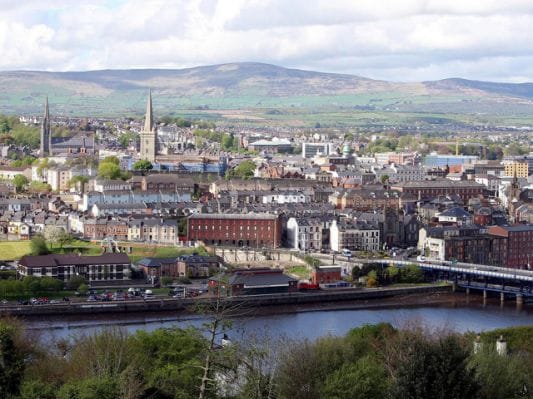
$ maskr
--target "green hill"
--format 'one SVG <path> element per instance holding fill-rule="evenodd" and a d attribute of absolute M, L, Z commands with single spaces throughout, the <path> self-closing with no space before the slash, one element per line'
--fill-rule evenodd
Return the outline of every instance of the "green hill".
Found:
<path fill-rule="evenodd" d="M 369 112 L 448 113 L 501 115 L 531 115 L 533 110 L 533 83 L 513 84 L 471 81 L 462 79 L 449 79 L 433 82 L 400 83 L 374 80 L 356 76 L 299 70 L 259 63 L 233 63 L 176 70 L 149 69 L 88 71 L 84 72 L 49 72 L 27 71 L 0 72 L 0 113 L 15 114 L 41 114 L 45 95 L 49 97 L 51 111 L 54 115 L 91 116 L 139 116 L 144 112 L 147 90 L 152 88 L 155 108 L 157 114 L 201 114 L 206 117 L 231 118 L 231 112 L 227 116 L 219 110 L 251 111 L 263 115 L 277 115 L 267 110 L 278 109 L 291 110 L 302 109 L 310 113 L 317 111 L 352 110 Z"/>

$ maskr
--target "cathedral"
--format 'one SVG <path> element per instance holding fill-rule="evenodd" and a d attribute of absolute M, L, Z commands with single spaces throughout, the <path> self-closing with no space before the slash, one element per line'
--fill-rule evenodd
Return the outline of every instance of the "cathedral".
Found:
<path fill-rule="evenodd" d="M 94 154 L 96 149 L 95 144 L 94 133 L 90 132 L 81 132 L 69 137 L 52 137 L 51 124 L 49 110 L 48 97 L 46 97 L 45 104 L 45 110 L 43 119 L 41 124 L 40 135 L 40 146 L 39 157 L 44 158 L 50 156 L 71 156 L 89 154 Z"/>

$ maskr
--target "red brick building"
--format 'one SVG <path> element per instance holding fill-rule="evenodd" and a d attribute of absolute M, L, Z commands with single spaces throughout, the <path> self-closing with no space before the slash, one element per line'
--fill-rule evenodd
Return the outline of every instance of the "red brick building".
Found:
<path fill-rule="evenodd" d="M 266 247 L 275 248 L 281 246 L 281 240 L 282 228 L 279 216 L 270 214 L 193 214 L 188 219 L 188 240 L 193 241 L 201 241 L 207 244 L 223 245 L 228 246 L 246 246 L 259 248 Z"/>
<path fill-rule="evenodd" d="M 488 234 L 507 238 L 507 242 L 506 249 L 507 251 L 504 264 L 502 264 L 503 267 L 516 268 L 526 268 L 533 263 L 533 224 L 526 225 L 502 226 L 493 226 L 488 229 Z"/>
<path fill-rule="evenodd" d="M 284 274 L 282 270 L 278 269 L 262 268 L 254 268 L 252 269 L 235 269 L 230 272 L 221 274 L 213 277 L 208 280 L 208 290 L 212 295 L 221 296 L 250 295 L 255 295 L 296 292 L 298 280 Z"/>
<path fill-rule="evenodd" d="M 324 284 L 333 283 L 341 280 L 341 266 L 319 266 L 312 271 L 311 278 L 311 284 Z"/>
<path fill-rule="evenodd" d="M 436 180 L 410 181 L 392 185 L 391 190 L 397 190 L 403 193 L 409 193 L 421 198 L 434 198 L 439 196 L 452 195 L 458 195 L 465 203 L 471 198 L 477 198 L 484 194 L 484 186 L 473 181 L 454 181 L 447 179 L 434 179 Z"/>
<path fill-rule="evenodd" d="M 87 220 L 84 224 L 84 237 L 90 239 L 96 240 L 100 240 L 108 237 L 117 240 L 128 240 L 128 226 L 126 222 L 122 221 L 102 219 L 93 219 Z"/>

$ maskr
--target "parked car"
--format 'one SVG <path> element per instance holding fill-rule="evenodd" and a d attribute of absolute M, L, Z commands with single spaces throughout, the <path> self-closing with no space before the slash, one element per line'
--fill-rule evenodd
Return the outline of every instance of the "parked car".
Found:
<path fill-rule="evenodd" d="M 155 297 L 155 296 L 151 290 L 146 290 L 144 293 L 143 297 L 145 300 L 148 299 L 154 299 Z"/>

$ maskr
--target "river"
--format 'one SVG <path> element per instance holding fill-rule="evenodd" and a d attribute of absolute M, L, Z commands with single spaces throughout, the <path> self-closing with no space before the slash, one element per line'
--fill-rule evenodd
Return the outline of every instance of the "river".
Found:
<path fill-rule="evenodd" d="M 345 334 L 349 329 L 363 325 L 387 322 L 397 327 L 403 327 L 413 323 L 422 324 L 430 329 L 445 329 L 460 332 L 473 331 L 477 332 L 499 328 L 533 324 L 533 304 L 526 305 L 520 311 L 510 304 L 503 307 L 495 303 L 484 305 L 480 303 L 461 304 L 459 305 L 402 307 L 398 306 L 376 309 L 360 309 L 338 308 L 324 309 L 319 307 L 281 308 L 270 308 L 260 311 L 254 309 L 252 314 L 234 318 L 230 332 L 235 338 L 245 337 L 249 334 L 254 335 L 285 336 L 289 337 L 314 339 L 328 334 L 339 335 Z M 32 318 L 25 321 L 28 328 L 38 333 L 45 341 L 91 333 L 114 326 L 120 326 L 130 332 L 141 330 L 151 331 L 159 328 L 200 326 L 208 320 L 204 317 L 192 314 L 152 313 L 108 316 L 98 315 L 88 317 L 50 318 L 42 319 Z"/>

